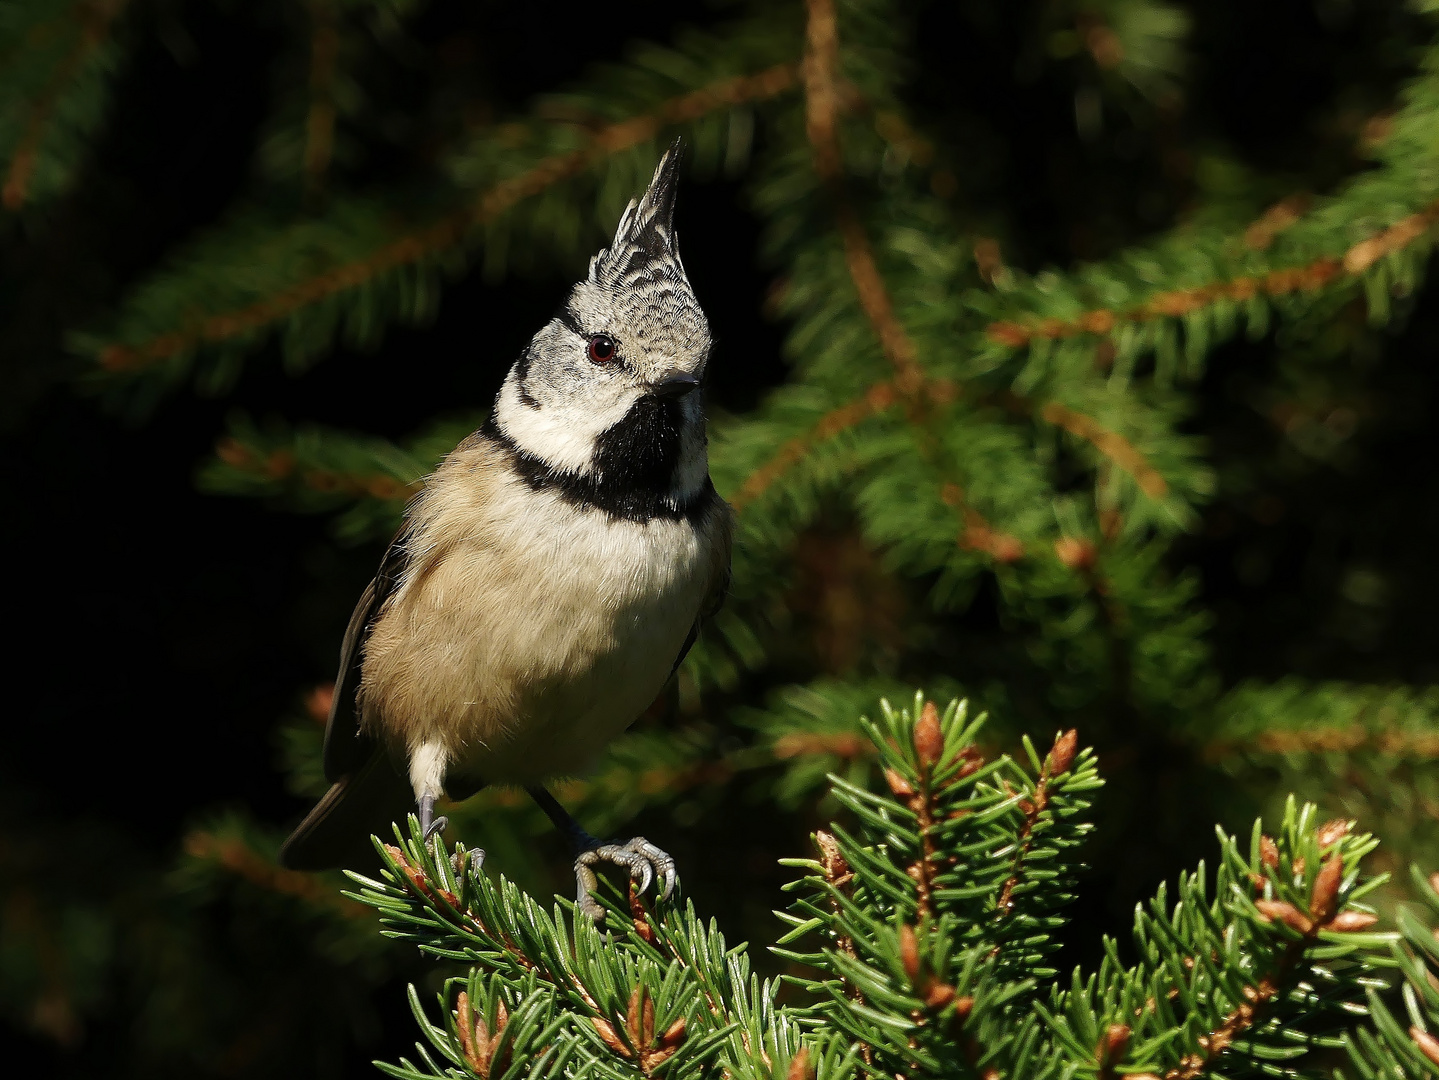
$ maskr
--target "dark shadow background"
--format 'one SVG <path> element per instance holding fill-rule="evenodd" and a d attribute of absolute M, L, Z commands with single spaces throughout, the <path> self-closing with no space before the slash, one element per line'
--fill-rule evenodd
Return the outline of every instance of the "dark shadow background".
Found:
<path fill-rule="evenodd" d="M 504 371 L 568 283 L 559 275 L 491 284 L 471 273 L 452 284 L 432 326 L 390 331 L 374 353 L 340 351 L 300 377 L 285 376 L 273 354 L 259 354 L 224 401 L 178 392 L 141 423 L 106 410 L 81 387 L 63 332 L 98 320 L 192 230 L 209 224 L 251 184 L 251 160 L 282 38 L 270 7 L 177 2 L 140 5 L 141 42 L 117 85 L 111 117 L 75 192 L 44 210 L 0 225 L 0 504 L 9 508 L 0 544 L 11 630 L 3 653 L 8 721 L 0 757 L 1 864 L 23 835 L 69 837 L 79 825 L 122 838 L 112 850 L 51 848 L 57 874 L 116 855 L 135 867 L 165 867 L 195 817 L 231 805 L 278 826 L 302 811 L 277 772 L 273 727 L 307 688 L 329 679 L 348 609 L 373 570 L 377 551 L 336 547 L 324 521 L 196 493 L 194 477 L 233 408 L 402 437 L 435 414 L 486 407 Z M 913 107 L 940 139 L 969 148 L 956 166 L 962 198 L 1005 208 L 999 228 L 1008 260 L 1031 269 L 1103 256 L 1172 224 L 1203 196 L 1193 167 L 1206 148 L 1220 146 L 1286 190 L 1320 191 L 1358 169 L 1357 131 L 1411 71 L 1421 28 L 1401 5 L 1278 0 L 1196 4 L 1186 94 L 1162 109 L 1107 112 L 1104 135 L 1089 140 L 1076 133 L 1073 70 L 1028 60 L 1045 5 L 919 4 Z M 1212 356 L 1192 428 L 1207 438 L 1222 489 L 1175 560 L 1200 569 L 1225 680 L 1284 675 L 1425 684 L 1435 682 L 1436 379 L 1439 321 L 1429 287 L 1391 331 L 1367 330 L 1354 312 L 1355 351 L 1329 358 L 1302 344 L 1230 343 Z M 676 5 L 575 6 L 434 4 L 414 22 L 421 44 L 440 43 L 503 115 L 640 37 L 665 40 L 681 17 Z M 781 327 L 761 314 L 772 271 L 758 260 L 759 229 L 737 184 L 687 183 L 678 210 L 687 266 L 718 335 L 711 392 L 716 407 L 741 413 L 784 378 Z M 16 1025 L 6 1028 L 8 1060 L 31 1056 L 43 1076 L 90 1071 L 126 1034 L 101 1027 L 70 1046 Z M 370 1056 L 397 1057 L 413 1039 L 398 980 L 380 991 L 367 1045 L 345 1050 L 340 1071 L 366 1076 Z M 1144 838 L 1155 859 L 1140 888 L 1209 852 L 1209 828 Z M 1089 913 L 1121 932 L 1138 893 L 1095 901 Z M 420 101 L 428 77 L 399 57 L 381 74 Z M 700 872 L 690 890 L 712 909 L 730 904 L 722 876 Z M 746 837 L 736 830 L 732 849 L 698 856 L 743 866 Z M 406 164 L 399 149 L 372 164 L 377 179 Z"/>

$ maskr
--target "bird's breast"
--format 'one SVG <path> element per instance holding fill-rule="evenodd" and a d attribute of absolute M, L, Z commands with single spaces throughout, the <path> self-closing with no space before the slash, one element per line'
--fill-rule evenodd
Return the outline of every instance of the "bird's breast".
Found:
<path fill-rule="evenodd" d="M 486 472 L 479 483 L 483 498 L 428 499 L 416 523 L 411 570 L 373 627 L 366 645 L 362 681 L 365 722 L 403 748 L 439 738 L 449 748 L 451 776 L 461 774 L 492 783 L 529 783 L 584 770 L 607 742 L 631 723 L 663 687 L 708 590 L 714 559 L 705 522 L 666 517 L 638 523 L 574 505 L 555 492 L 534 491 L 518 480 Z"/>

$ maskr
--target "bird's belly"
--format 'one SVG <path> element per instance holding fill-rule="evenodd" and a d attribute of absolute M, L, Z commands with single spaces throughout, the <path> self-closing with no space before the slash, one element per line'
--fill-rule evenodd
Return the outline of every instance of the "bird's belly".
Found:
<path fill-rule="evenodd" d="M 459 546 L 402 589 L 395 606 L 378 621 L 365 650 L 364 691 L 366 722 L 380 727 L 398 752 L 436 741 L 445 746 L 449 776 L 502 784 L 529 784 L 586 770 L 600 751 L 653 701 L 668 677 L 706 593 L 709 559 L 697 530 L 686 521 L 627 522 L 564 507 L 548 521 L 529 515 L 524 542 L 511 543 L 487 529 L 485 542 Z"/>

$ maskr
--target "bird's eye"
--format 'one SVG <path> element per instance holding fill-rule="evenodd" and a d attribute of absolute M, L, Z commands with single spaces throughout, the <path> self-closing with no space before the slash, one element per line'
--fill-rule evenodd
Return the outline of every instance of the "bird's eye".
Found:
<path fill-rule="evenodd" d="M 616 358 L 617 348 L 615 341 L 607 335 L 597 335 L 589 338 L 588 351 L 588 357 L 593 363 L 604 364 L 612 361 Z"/>

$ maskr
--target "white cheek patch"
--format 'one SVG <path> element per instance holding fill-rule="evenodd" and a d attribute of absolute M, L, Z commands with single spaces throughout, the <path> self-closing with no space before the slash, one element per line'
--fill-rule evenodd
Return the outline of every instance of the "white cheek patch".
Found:
<path fill-rule="evenodd" d="M 522 403 L 517 379 L 512 372 L 505 382 L 497 401 L 496 422 L 503 432 L 521 449 L 556 469 L 586 476 L 592 470 L 595 445 L 601 433 L 624 418 L 639 395 L 637 390 L 614 388 L 617 392 L 584 396 L 583 402 L 546 401 L 539 408 Z"/>

